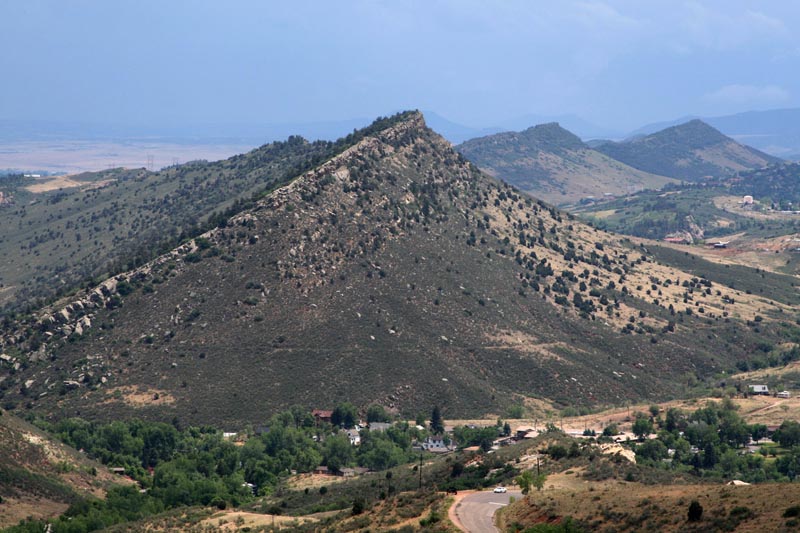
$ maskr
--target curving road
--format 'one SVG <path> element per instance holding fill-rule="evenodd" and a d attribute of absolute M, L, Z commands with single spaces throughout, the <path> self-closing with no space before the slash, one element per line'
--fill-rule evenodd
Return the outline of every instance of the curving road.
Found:
<path fill-rule="evenodd" d="M 505 493 L 494 493 L 490 490 L 467 495 L 456 506 L 455 513 L 463 530 L 469 533 L 487 533 L 500 531 L 494 525 L 493 517 L 495 512 L 502 507 L 508 505 L 511 495 L 518 501 L 522 496 L 520 491 L 509 491 Z"/>

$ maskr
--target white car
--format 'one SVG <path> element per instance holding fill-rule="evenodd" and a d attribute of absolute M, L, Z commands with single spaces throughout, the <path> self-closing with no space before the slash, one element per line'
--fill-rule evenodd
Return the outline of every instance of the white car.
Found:
<path fill-rule="evenodd" d="M 502 486 L 497 486 L 499 487 L 495 487 L 493 491 L 495 493 L 505 493 L 507 492 L 507 488 Z"/>

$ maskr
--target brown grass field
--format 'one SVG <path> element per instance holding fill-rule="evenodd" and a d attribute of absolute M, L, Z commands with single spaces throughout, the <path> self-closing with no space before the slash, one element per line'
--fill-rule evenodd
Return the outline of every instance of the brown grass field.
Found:
<path fill-rule="evenodd" d="M 739 486 L 702 484 L 686 485 L 651 485 L 615 480 L 596 482 L 584 481 L 576 471 L 571 473 L 560 473 L 549 477 L 543 491 L 531 494 L 529 499 L 519 501 L 500 513 L 499 522 L 503 530 L 516 522 L 529 526 L 541 522 L 557 522 L 568 516 L 579 519 L 593 531 L 711 531 L 724 530 L 742 532 L 758 532 L 797 531 L 797 524 L 782 516 L 787 508 L 800 504 L 800 484 L 766 484 Z M 695 523 L 687 522 L 688 505 L 694 499 L 702 505 L 704 512 L 701 520 Z"/>

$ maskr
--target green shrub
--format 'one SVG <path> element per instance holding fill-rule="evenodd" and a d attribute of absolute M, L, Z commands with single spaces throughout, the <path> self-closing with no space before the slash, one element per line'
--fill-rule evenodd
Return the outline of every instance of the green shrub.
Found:
<path fill-rule="evenodd" d="M 702 517 L 703 512 L 703 508 L 701 504 L 696 500 L 692 500 L 688 508 L 687 517 L 689 522 L 694 522 L 699 521 Z"/>
<path fill-rule="evenodd" d="M 800 505 L 793 505 L 795 506 L 788 507 L 784 512 L 782 516 L 785 518 L 789 518 L 796 517 L 800 516 Z"/>

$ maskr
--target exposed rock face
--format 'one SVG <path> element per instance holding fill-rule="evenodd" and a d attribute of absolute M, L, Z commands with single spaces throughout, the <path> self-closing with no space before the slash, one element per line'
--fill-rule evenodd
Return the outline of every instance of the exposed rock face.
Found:
<path fill-rule="evenodd" d="M 649 260 L 646 250 L 593 228 L 482 173 L 426 127 L 420 114 L 409 114 L 368 135 L 200 237 L 135 270 L 117 276 L 45 310 L 3 338 L 3 351 L 28 366 L 12 376 L 8 394 L 14 396 L 27 380 L 33 380 L 25 401 L 36 411 L 55 416 L 72 414 L 100 418 L 139 416 L 196 423 L 258 423 L 275 410 L 297 404 L 325 408 L 345 399 L 363 407 L 377 401 L 407 413 L 425 412 L 433 405 L 447 405 L 449 413 L 466 415 L 500 411 L 531 396 L 566 403 L 610 403 L 672 394 L 683 386 L 686 375 L 711 375 L 745 356 L 753 339 L 746 327 L 739 328 L 735 344 L 728 336 L 730 328 L 713 321 L 726 312 L 733 320 L 750 319 L 759 304 L 723 286 L 702 283 L 686 273 Z M 124 401 L 121 391 L 155 389 L 168 392 L 175 401 L 144 406 Z M 704 315 L 682 313 L 690 296 Z M 709 336 L 699 346 L 695 337 L 700 324 Z M 759 326 L 763 337 L 770 329 L 769 317 Z"/>

